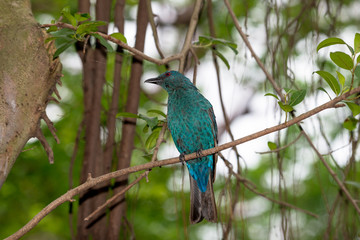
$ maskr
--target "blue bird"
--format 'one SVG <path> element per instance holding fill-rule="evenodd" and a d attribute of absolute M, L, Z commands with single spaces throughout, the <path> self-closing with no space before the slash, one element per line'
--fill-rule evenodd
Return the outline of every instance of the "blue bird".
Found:
<path fill-rule="evenodd" d="M 198 153 L 198 158 L 186 162 L 190 177 L 191 207 L 190 220 L 191 224 L 200 222 L 204 218 L 212 222 L 217 222 L 217 213 L 213 189 L 213 183 L 215 178 L 216 154 L 203 157 L 201 155 L 201 150 L 205 150 L 217 146 L 217 126 L 212 106 L 208 100 L 201 94 L 188 78 L 176 71 L 168 71 L 155 78 L 151 78 L 144 82 L 158 84 L 168 92 L 168 107 L 167 116 L 168 126 L 175 144 L 180 154 L 180 159 L 183 159 L 184 155 L 196 152 Z"/>

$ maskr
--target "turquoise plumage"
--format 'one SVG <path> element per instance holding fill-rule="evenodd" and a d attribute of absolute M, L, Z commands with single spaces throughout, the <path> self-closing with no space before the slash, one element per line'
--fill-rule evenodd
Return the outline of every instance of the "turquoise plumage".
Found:
<path fill-rule="evenodd" d="M 190 219 L 191 223 L 195 223 L 199 222 L 204 218 L 212 222 L 217 222 L 217 214 L 213 189 L 213 182 L 215 178 L 216 155 L 202 157 L 200 151 L 211 148 L 217 145 L 217 127 L 215 117 L 212 106 L 208 100 L 199 93 L 197 89 L 188 78 L 176 71 L 168 71 L 155 78 L 149 79 L 144 82 L 157 84 L 164 88 L 168 93 L 168 110 L 167 114 L 168 126 L 175 144 L 181 155 L 197 152 L 200 153 L 199 158 L 192 160 L 186 162 L 190 175 L 191 199 L 191 210 Z"/>

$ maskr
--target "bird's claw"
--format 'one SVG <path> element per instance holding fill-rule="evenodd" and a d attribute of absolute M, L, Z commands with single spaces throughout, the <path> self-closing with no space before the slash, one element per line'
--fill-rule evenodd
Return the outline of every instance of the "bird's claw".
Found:
<path fill-rule="evenodd" d="M 185 154 L 183 153 L 181 153 L 179 157 L 179 158 L 181 162 L 183 166 L 185 162 Z"/>
<path fill-rule="evenodd" d="M 203 156 L 202 151 L 201 149 L 200 149 L 196 151 L 196 154 L 198 158 L 201 158 Z"/>

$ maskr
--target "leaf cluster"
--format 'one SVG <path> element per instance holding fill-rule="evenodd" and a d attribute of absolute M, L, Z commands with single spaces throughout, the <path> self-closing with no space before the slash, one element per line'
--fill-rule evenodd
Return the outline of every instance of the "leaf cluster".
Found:
<path fill-rule="evenodd" d="M 61 12 L 61 16 L 66 21 L 70 23 L 73 28 L 61 28 L 61 25 L 56 24 L 54 20 L 52 22 L 52 26 L 49 27 L 47 31 L 53 35 L 53 37 L 47 38 L 46 41 L 47 42 L 54 40 L 58 50 L 54 54 L 53 58 L 57 57 L 63 52 L 70 47 L 77 41 L 86 42 L 88 41 L 88 36 L 95 37 L 109 52 L 113 52 L 114 50 L 107 40 L 97 33 L 99 27 L 107 25 L 107 23 L 103 21 L 92 21 L 90 14 L 86 13 L 78 14 L 80 13 L 71 14 L 69 7 L 65 7 Z M 123 34 L 118 32 L 109 35 L 127 44 L 127 40 Z"/>
<path fill-rule="evenodd" d="M 137 114 L 126 112 L 122 112 L 117 114 L 117 117 L 119 117 L 134 118 L 143 120 L 147 123 L 146 124 L 143 129 L 143 133 L 145 134 L 149 132 L 150 129 L 150 134 L 147 138 L 145 142 L 145 146 L 147 149 L 151 149 L 155 147 L 157 139 L 159 138 L 160 131 L 166 120 L 166 114 L 163 112 L 159 110 L 153 109 L 147 111 L 147 114 L 153 114 L 162 116 L 164 119 L 159 120 L 158 117 L 152 117 L 141 114 Z"/>
<path fill-rule="evenodd" d="M 234 53 L 236 56 L 238 53 L 237 49 L 237 45 L 233 42 L 218 38 L 215 38 L 207 36 L 199 36 L 199 40 L 193 44 L 195 47 L 207 49 L 211 49 L 212 52 L 222 60 L 227 67 L 229 69 L 230 69 L 230 65 L 228 61 L 225 57 L 217 48 L 217 46 L 224 46 L 230 48 Z"/>
<path fill-rule="evenodd" d="M 330 72 L 320 70 L 315 72 L 324 79 L 334 94 L 338 96 L 352 89 L 354 84 L 354 78 L 359 75 L 360 67 L 359 69 L 360 57 L 360 34 L 356 32 L 354 39 L 354 43 L 352 47 L 341 38 L 328 38 L 319 43 L 317 47 L 317 51 L 321 50 L 320 49 L 334 45 L 345 45 L 351 54 L 346 53 L 340 51 L 330 52 L 330 58 L 332 62 L 340 68 L 350 73 L 351 79 L 347 82 L 350 82 L 350 85 L 346 85 L 346 78 L 340 71 L 336 71 L 337 78 Z M 357 124 L 358 120 L 353 117 L 357 116 L 360 112 L 360 107 L 355 101 L 357 97 L 344 101 L 344 102 L 352 112 L 352 116 L 350 116 L 343 122 L 343 127 L 351 131 L 355 129 Z M 317 89 L 326 92 L 330 98 L 330 96 L 324 88 L 321 87 Z"/>

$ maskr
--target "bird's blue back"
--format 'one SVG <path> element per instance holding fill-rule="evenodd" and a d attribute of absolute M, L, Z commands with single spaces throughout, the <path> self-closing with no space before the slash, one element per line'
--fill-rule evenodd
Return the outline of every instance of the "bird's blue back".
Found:
<path fill-rule="evenodd" d="M 187 154 L 207 149 L 212 148 L 216 145 L 217 137 L 217 127 L 212 107 L 209 101 L 200 94 L 195 86 L 186 77 L 179 73 L 173 72 L 175 75 L 173 80 L 177 82 L 171 87 L 171 82 L 167 84 L 169 96 L 168 105 L 168 125 L 175 144 L 180 153 Z M 213 155 L 203 157 L 188 161 L 187 165 L 190 174 L 194 179 L 196 181 L 201 192 L 205 192 L 209 178 L 209 174 L 213 174 L 214 168 L 214 159 Z"/>

